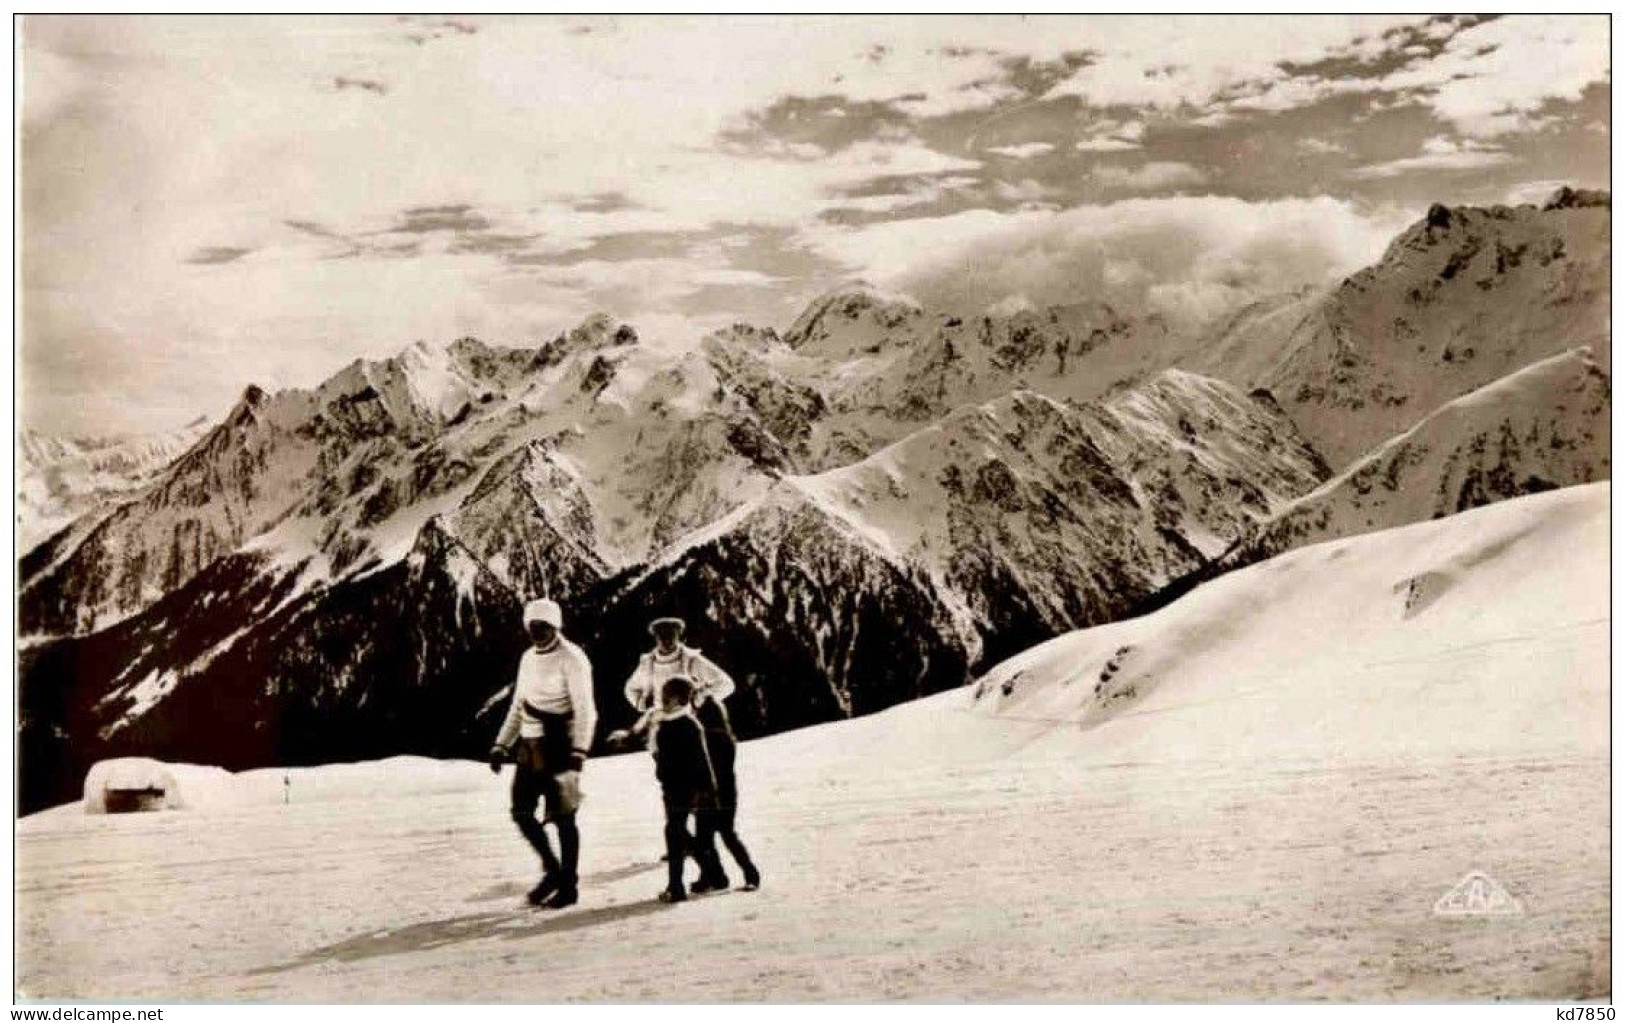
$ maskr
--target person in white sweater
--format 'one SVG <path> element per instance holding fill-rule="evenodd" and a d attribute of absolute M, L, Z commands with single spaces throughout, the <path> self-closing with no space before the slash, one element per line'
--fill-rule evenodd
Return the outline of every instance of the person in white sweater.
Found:
<path fill-rule="evenodd" d="M 489 756 L 493 773 L 509 758 L 517 764 L 511 791 L 511 815 L 519 829 L 543 861 L 543 877 L 526 897 L 534 905 L 561 908 L 576 903 L 580 838 L 575 815 L 581 799 L 579 778 L 593 741 L 597 721 L 590 661 L 581 649 L 561 635 L 562 613 L 556 601 L 540 599 L 529 602 L 524 611 L 524 624 L 532 645 L 520 657 L 510 706 Z M 544 823 L 553 822 L 559 837 L 559 856 L 554 856 Z M 535 813 L 539 802 L 545 803 L 546 817 L 539 823 Z"/>
<path fill-rule="evenodd" d="M 655 648 L 643 654 L 624 687 L 624 695 L 633 708 L 642 715 L 656 709 L 665 680 L 678 676 L 687 678 L 694 684 L 697 698 L 709 697 L 720 704 L 735 691 L 735 684 L 730 676 L 696 649 L 684 645 L 685 624 L 681 618 L 663 617 L 650 622 L 649 630 L 655 640 Z"/>

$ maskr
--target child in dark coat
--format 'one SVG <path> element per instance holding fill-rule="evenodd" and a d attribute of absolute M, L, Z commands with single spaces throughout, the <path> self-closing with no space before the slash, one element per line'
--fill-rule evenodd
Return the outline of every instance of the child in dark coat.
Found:
<path fill-rule="evenodd" d="M 705 732 L 692 710 L 694 683 L 681 675 L 665 680 L 660 694 L 661 704 L 653 719 L 650 738 L 665 814 L 664 833 L 667 857 L 668 885 L 659 897 L 664 902 L 680 902 L 688 898 L 683 882 L 685 856 L 692 854 L 701 867 L 702 877 L 714 877 L 721 869 L 712 844 L 691 841 L 688 831 L 688 818 L 717 806 L 718 780 L 707 746 Z"/>
<path fill-rule="evenodd" d="M 737 744 L 726 709 L 720 701 L 702 693 L 694 705 L 694 716 L 702 726 L 717 787 L 715 803 L 696 811 L 696 844 L 708 853 L 701 866 L 714 865 L 714 871 L 705 871 L 692 889 L 695 893 L 727 889 L 730 883 L 716 852 L 715 841 L 720 838 L 743 873 L 744 890 L 753 891 L 760 887 L 760 875 L 747 849 L 735 831 L 738 801 L 735 767 Z"/>

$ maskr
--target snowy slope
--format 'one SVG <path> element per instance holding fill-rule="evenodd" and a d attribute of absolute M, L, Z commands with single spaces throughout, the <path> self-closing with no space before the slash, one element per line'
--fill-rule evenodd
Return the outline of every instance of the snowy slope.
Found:
<path fill-rule="evenodd" d="M 17 983 L 24 997 L 292 1001 L 1254 1001 L 1570 1000 L 1610 996 L 1608 737 L 1607 483 L 1526 497 L 1424 524 L 1300 550 L 1206 586 L 1154 617 L 1074 633 L 1008 661 L 979 684 L 870 716 L 749 742 L 741 748 L 742 834 L 765 871 L 765 888 L 664 907 L 651 899 L 660 884 L 658 800 L 645 754 L 593 760 L 586 771 L 582 905 L 555 915 L 519 908 L 537 867 L 506 817 L 506 784 L 475 764 L 401 760 L 286 771 L 291 804 L 282 806 L 282 770 L 233 777 L 227 805 L 205 812 L 90 817 L 69 806 L 18 822 Z M 1484 871 L 1519 901 L 1522 916 L 1488 919 L 1436 917 L 1432 906 L 1470 871 Z"/>
<path fill-rule="evenodd" d="M 1293 547 L 1440 517 L 1523 494 L 1607 479 L 1611 473 L 1610 426 L 1611 389 L 1608 376 L 1595 364 L 1588 349 L 1579 349 L 1538 362 L 1442 407 L 1411 429 L 1384 444 L 1317 489 L 1291 502 L 1257 527 L 1238 554 L 1249 562 Z"/>
<path fill-rule="evenodd" d="M 606 575 L 609 566 L 602 555 L 591 503 L 573 467 L 548 444 L 533 441 L 494 464 L 446 522 L 447 529 L 508 586 L 519 594 L 569 593 Z"/>
<path fill-rule="evenodd" d="M 978 681 L 972 695 L 978 714 L 1086 727 L 1100 756 L 1179 758 L 1286 756 L 1340 757 L 1468 755 L 1487 751 L 1583 748 L 1607 756 L 1608 690 L 1608 483 L 1520 498 L 1435 521 L 1308 547 L 1221 577 L 1153 615 L 1065 635 L 1007 660 Z"/>
<path fill-rule="evenodd" d="M 1127 443 L 1105 441 L 1114 458 L 1124 463 L 1162 526 L 1182 534 L 1207 557 L 1213 556 L 1247 528 L 1302 492 L 1308 481 L 1322 481 L 1329 473 L 1324 463 L 1268 395 L 1246 395 L 1220 381 L 1176 369 L 1167 370 L 1100 403 L 1106 418 Z"/>

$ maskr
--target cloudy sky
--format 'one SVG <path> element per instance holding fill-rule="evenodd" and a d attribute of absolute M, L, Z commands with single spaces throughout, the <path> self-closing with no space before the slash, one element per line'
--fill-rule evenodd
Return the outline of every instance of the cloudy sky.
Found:
<path fill-rule="evenodd" d="M 419 339 L 535 344 L 600 308 L 635 323 L 652 344 L 690 345 L 709 328 L 739 320 L 784 328 L 809 298 L 855 277 L 907 291 L 928 304 L 976 309 L 1105 296 L 1199 319 L 1259 291 L 1304 286 L 1363 265 L 1430 202 L 1538 201 L 1560 182 L 1605 187 L 1608 163 L 1608 26 L 1606 18 L 1151 18 L 438 19 L 30 18 L 23 23 L 21 153 L 22 324 L 21 410 L 24 426 L 76 433 L 162 428 L 225 409 L 245 385 L 309 386 L 356 356 L 384 357 Z"/>

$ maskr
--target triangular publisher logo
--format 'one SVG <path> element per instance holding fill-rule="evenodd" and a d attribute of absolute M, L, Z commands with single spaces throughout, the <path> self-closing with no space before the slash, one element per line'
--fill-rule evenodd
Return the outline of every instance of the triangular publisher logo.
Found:
<path fill-rule="evenodd" d="M 1435 903 L 1434 910 L 1435 915 L 1454 917 L 1501 917 L 1522 915 L 1522 906 L 1496 881 L 1478 870 L 1468 874 Z"/>

